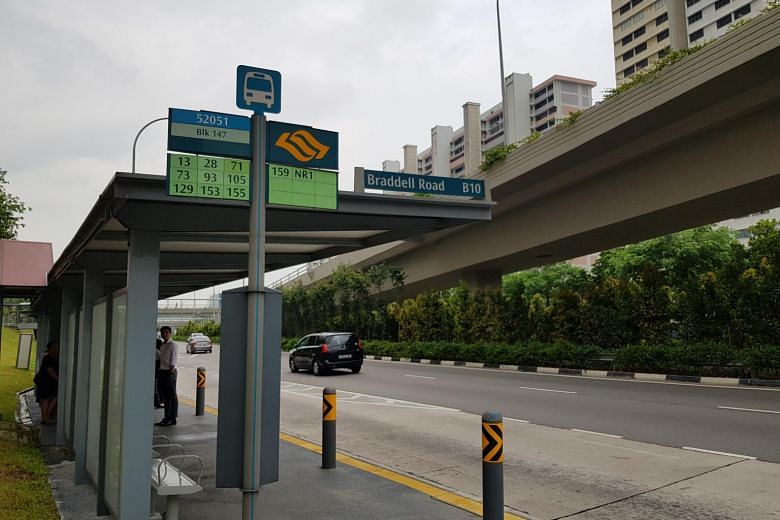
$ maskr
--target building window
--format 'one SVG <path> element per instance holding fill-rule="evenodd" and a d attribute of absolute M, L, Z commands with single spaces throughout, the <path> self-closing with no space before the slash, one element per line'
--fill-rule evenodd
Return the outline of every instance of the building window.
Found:
<path fill-rule="evenodd" d="M 632 58 L 634 54 L 634 51 L 632 50 L 623 54 L 622 57 L 623 61 L 625 62 Z"/>
<path fill-rule="evenodd" d="M 545 99 L 543 100 L 535 105 L 534 104 L 534 109 L 537 110 L 539 109 L 547 104 L 547 99 Z"/>
<path fill-rule="evenodd" d="M 552 106 L 548 111 L 548 114 L 552 114 L 556 112 L 557 111 L 557 107 L 556 106 Z"/>
<path fill-rule="evenodd" d="M 545 90 L 541 90 L 533 94 L 534 99 L 538 99 L 541 95 L 545 94 L 547 92 Z"/>
<path fill-rule="evenodd" d="M 647 44 L 648 43 L 644 42 L 643 43 L 639 45 L 634 48 L 634 54 L 636 55 L 646 50 L 647 48 Z"/>
<path fill-rule="evenodd" d="M 704 33 L 703 29 L 700 29 L 690 34 L 689 39 L 690 42 L 693 42 L 703 37 Z"/>
<path fill-rule="evenodd" d="M 624 73 L 624 77 L 626 78 L 633 74 L 635 71 L 635 67 L 633 66 L 629 66 L 631 67 L 626 68 L 623 73 Z"/>
<path fill-rule="evenodd" d="M 656 25 L 657 26 L 667 21 L 668 19 L 668 13 L 665 13 L 658 17 L 657 17 L 655 21 Z"/>
<path fill-rule="evenodd" d="M 629 34 L 631 35 L 625 36 L 627 37 L 622 38 L 621 42 L 623 46 L 627 45 L 629 43 L 633 40 L 633 35 Z"/>
<path fill-rule="evenodd" d="M 540 125 L 535 128 L 536 131 L 540 132 L 548 128 L 548 123 L 543 123 L 545 124 Z"/>
<path fill-rule="evenodd" d="M 751 11 L 751 6 L 752 5 L 748 4 L 734 11 L 733 16 L 734 16 L 734 20 L 737 20 L 742 17 L 750 13 Z"/>
<path fill-rule="evenodd" d="M 658 33 L 657 36 L 657 42 L 660 42 L 669 37 L 669 29 L 664 29 L 664 30 Z"/>
<path fill-rule="evenodd" d="M 635 7 L 640 4 L 643 0 L 632 0 L 631 3 L 633 7 Z"/>
<path fill-rule="evenodd" d="M 658 57 L 659 59 L 663 59 L 670 51 L 670 47 L 665 47 L 665 48 L 658 52 Z"/>
<path fill-rule="evenodd" d="M 715 8 L 716 10 L 721 8 L 727 5 L 732 1 L 730 0 L 716 0 L 715 4 Z"/>
<path fill-rule="evenodd" d="M 636 69 L 638 70 L 644 68 L 648 65 L 648 60 L 649 59 L 645 58 L 636 63 Z"/>
<path fill-rule="evenodd" d="M 631 6 L 630 2 L 628 2 L 620 7 L 619 12 L 621 15 L 626 13 L 626 12 L 630 10 Z"/>
<path fill-rule="evenodd" d="M 688 23 L 691 24 L 701 19 L 702 19 L 702 11 L 699 11 L 689 16 L 688 17 Z"/>
<path fill-rule="evenodd" d="M 654 4 L 654 6 L 655 10 L 659 10 L 665 7 L 666 5 L 666 0 L 656 0 Z"/>
<path fill-rule="evenodd" d="M 694 5 L 700 1 L 698 0 L 687 0 L 686 4 L 688 8 Z"/>
<path fill-rule="evenodd" d="M 640 29 L 635 30 L 633 34 L 634 38 L 638 38 L 638 37 L 643 35 L 646 31 L 645 27 L 638 28 Z"/>
<path fill-rule="evenodd" d="M 729 14 L 717 20 L 716 24 L 717 28 L 721 28 L 731 23 L 732 19 L 732 15 L 730 14 Z"/>
<path fill-rule="evenodd" d="M 636 13 L 630 17 L 620 24 L 621 31 L 625 31 L 627 29 L 631 26 L 643 19 L 644 19 L 644 11 L 639 11 L 641 12 Z"/>

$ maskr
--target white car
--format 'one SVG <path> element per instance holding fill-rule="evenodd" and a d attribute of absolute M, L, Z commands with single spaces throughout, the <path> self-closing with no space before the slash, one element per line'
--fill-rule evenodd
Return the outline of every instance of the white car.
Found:
<path fill-rule="evenodd" d="M 186 352 L 192 354 L 192 353 L 205 352 L 212 353 L 212 343 L 209 337 L 201 333 L 192 333 L 187 340 Z"/>

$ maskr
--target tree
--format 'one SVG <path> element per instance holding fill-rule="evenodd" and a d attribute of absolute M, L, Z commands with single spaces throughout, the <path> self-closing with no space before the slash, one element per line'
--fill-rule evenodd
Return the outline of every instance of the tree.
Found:
<path fill-rule="evenodd" d="M 11 240 L 16 239 L 18 232 L 24 225 L 22 222 L 24 213 L 30 210 L 18 197 L 7 192 L 4 186 L 9 183 L 5 178 L 6 170 L 0 169 L 0 239 Z"/>
<path fill-rule="evenodd" d="M 503 278 L 502 287 L 504 292 L 513 297 L 517 295 L 520 290 L 524 291 L 525 297 L 529 300 L 537 293 L 545 299 L 545 304 L 549 304 L 549 300 L 555 289 L 566 288 L 578 292 L 584 288 L 588 281 L 588 273 L 581 268 L 565 263 L 559 263 L 551 265 L 519 272 L 508 275 Z"/>

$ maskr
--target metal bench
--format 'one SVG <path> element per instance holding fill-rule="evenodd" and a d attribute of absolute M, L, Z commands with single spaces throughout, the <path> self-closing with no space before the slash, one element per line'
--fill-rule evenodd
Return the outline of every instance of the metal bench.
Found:
<path fill-rule="evenodd" d="M 151 486 L 158 496 L 165 497 L 165 520 L 179 520 L 179 496 L 197 493 L 203 490 L 200 484 L 204 466 L 201 458 L 196 455 L 177 454 L 164 457 L 152 459 L 151 480 Z M 197 461 L 199 468 L 197 479 L 193 480 L 183 471 L 187 461 Z M 152 449 L 165 448 L 169 450 L 174 447 L 184 449 L 179 445 L 175 444 L 155 445 Z M 179 466 L 174 465 L 171 461 L 178 461 Z"/>

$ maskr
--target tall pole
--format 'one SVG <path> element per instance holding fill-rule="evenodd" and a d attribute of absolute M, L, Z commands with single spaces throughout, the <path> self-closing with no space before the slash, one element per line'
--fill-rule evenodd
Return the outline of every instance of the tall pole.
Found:
<path fill-rule="evenodd" d="M 264 114 L 254 113 L 251 120 L 252 176 L 252 193 L 250 211 L 249 256 L 247 299 L 248 316 L 247 325 L 245 409 L 242 520 L 255 520 L 257 512 L 260 482 L 260 463 L 262 384 L 260 380 L 262 372 L 264 316 L 264 297 L 263 293 L 265 262 L 265 195 L 266 118 Z"/>
<path fill-rule="evenodd" d="M 503 117 L 504 144 L 511 144 L 507 142 L 507 130 L 506 126 L 507 118 L 506 93 L 504 69 L 502 44 L 501 29 L 499 0 L 496 0 L 497 23 L 498 31 L 498 41 L 500 65 L 501 85 L 501 93 Z"/>
<path fill-rule="evenodd" d="M 136 145 L 139 138 L 142 132 L 148 127 L 152 124 L 164 120 L 168 120 L 168 117 L 158 118 L 153 120 L 149 122 L 141 128 L 135 137 L 133 144 L 132 153 L 132 174 L 136 173 Z"/>

